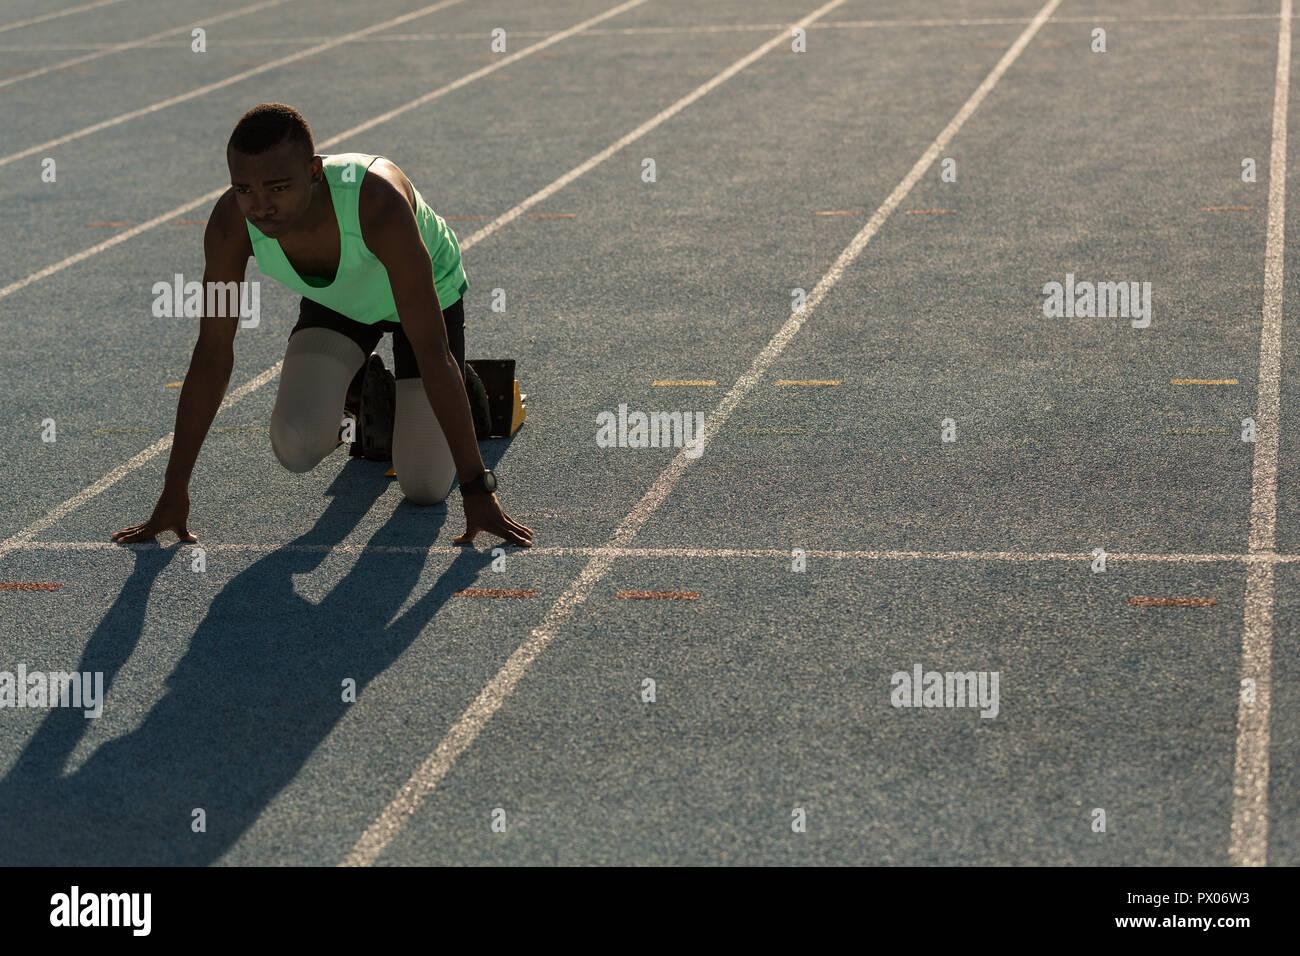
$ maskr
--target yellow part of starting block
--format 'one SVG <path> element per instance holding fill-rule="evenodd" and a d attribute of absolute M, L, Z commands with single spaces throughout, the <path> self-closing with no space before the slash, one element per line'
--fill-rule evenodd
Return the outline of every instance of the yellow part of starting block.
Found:
<path fill-rule="evenodd" d="M 517 378 L 513 383 L 513 404 L 509 434 L 511 437 L 523 423 L 526 417 L 526 407 L 524 403 L 524 397 L 521 393 Z"/>

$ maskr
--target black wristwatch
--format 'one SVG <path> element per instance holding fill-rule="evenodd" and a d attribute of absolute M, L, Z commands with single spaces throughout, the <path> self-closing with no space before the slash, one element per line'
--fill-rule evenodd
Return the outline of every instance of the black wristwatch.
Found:
<path fill-rule="evenodd" d="M 495 475 L 490 469 L 486 469 L 479 477 L 461 486 L 462 495 L 485 493 L 494 493 L 498 483 Z"/>

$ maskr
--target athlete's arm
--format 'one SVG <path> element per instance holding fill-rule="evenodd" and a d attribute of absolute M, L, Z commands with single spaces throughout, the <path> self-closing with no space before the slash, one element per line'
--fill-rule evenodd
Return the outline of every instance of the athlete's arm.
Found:
<path fill-rule="evenodd" d="M 225 395 L 233 369 L 234 355 L 233 345 L 239 321 L 239 315 L 208 315 L 209 283 L 242 283 L 252 248 L 244 218 L 239 209 L 232 188 L 218 200 L 205 230 L 204 313 L 201 319 L 199 333 L 179 400 L 174 441 L 166 476 L 166 485 L 187 489 L 192 470 L 202 444 Z"/>
<path fill-rule="evenodd" d="M 182 541 L 197 541 L 186 525 L 189 508 L 188 483 L 200 449 L 225 394 L 233 368 L 233 343 L 239 320 L 237 308 L 231 316 L 207 315 L 207 291 L 209 282 L 242 282 L 252 249 L 244 218 L 230 189 L 215 204 L 205 232 L 204 310 L 197 340 L 179 398 L 173 442 L 162 493 L 150 521 L 118 531 L 112 537 L 123 544 L 151 539 L 164 530 L 173 530 Z"/>
<path fill-rule="evenodd" d="M 433 267 L 408 196 L 387 180 L 372 173 L 363 178 L 357 207 L 364 243 L 387 270 L 401 327 L 411 344 L 429 402 L 446 437 L 462 486 L 485 472 L 478 447 L 464 381 L 447 340 L 445 325 L 433 278 Z M 466 533 L 455 539 L 458 544 L 473 540 L 479 530 L 487 530 L 517 544 L 531 546 L 531 530 L 511 520 L 501 511 L 494 494 L 461 495 L 468 521 Z"/>
<path fill-rule="evenodd" d="M 387 270 L 401 327 L 411 343 L 430 402 L 449 445 L 462 484 L 482 475 L 484 468 L 478 447 L 464 383 L 447 340 L 445 326 L 433 279 L 433 267 L 410 204 L 390 183 L 378 176 L 368 173 L 363 180 L 359 201 L 359 218 L 365 244 Z"/>

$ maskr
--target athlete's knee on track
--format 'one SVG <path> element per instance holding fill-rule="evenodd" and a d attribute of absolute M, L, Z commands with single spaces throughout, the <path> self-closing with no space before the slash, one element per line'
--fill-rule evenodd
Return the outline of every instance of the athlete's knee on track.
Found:
<path fill-rule="evenodd" d="M 450 481 L 443 481 L 437 478 L 430 479 L 426 477 L 409 479 L 402 479 L 399 474 L 399 483 L 406 498 L 415 504 L 425 506 L 438 504 L 444 501 L 450 493 L 454 483 L 454 478 Z"/>
<path fill-rule="evenodd" d="M 330 447 L 325 447 L 320 438 L 296 426 L 291 422 L 273 415 L 270 426 L 270 435 L 273 452 L 283 467 L 292 472 L 303 473 L 312 470 L 329 452 L 337 444 L 337 436 L 331 436 Z"/>
<path fill-rule="evenodd" d="M 421 379 L 417 377 L 396 380 L 396 404 L 393 443 L 393 463 L 401 488 L 408 499 L 419 505 L 439 504 L 448 497 L 456 479 L 456 468 L 447 442 L 429 402 Z"/>

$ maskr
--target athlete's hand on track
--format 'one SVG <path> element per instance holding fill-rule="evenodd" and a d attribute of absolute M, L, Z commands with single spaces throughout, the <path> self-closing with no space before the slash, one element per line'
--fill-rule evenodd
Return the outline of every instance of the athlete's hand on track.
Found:
<path fill-rule="evenodd" d="M 197 542 L 198 538 L 187 529 L 187 521 L 190 504 L 188 492 L 164 489 L 150 519 L 143 524 L 125 528 L 113 534 L 112 539 L 120 543 L 132 543 L 151 540 L 162 531 L 172 530 L 184 542 Z"/>
<path fill-rule="evenodd" d="M 453 541 L 458 544 L 464 544 L 472 542 L 480 531 L 485 531 L 503 538 L 508 542 L 524 547 L 532 547 L 532 531 L 509 517 L 501 508 L 495 494 L 479 494 L 462 495 L 466 518 L 467 530 Z"/>

